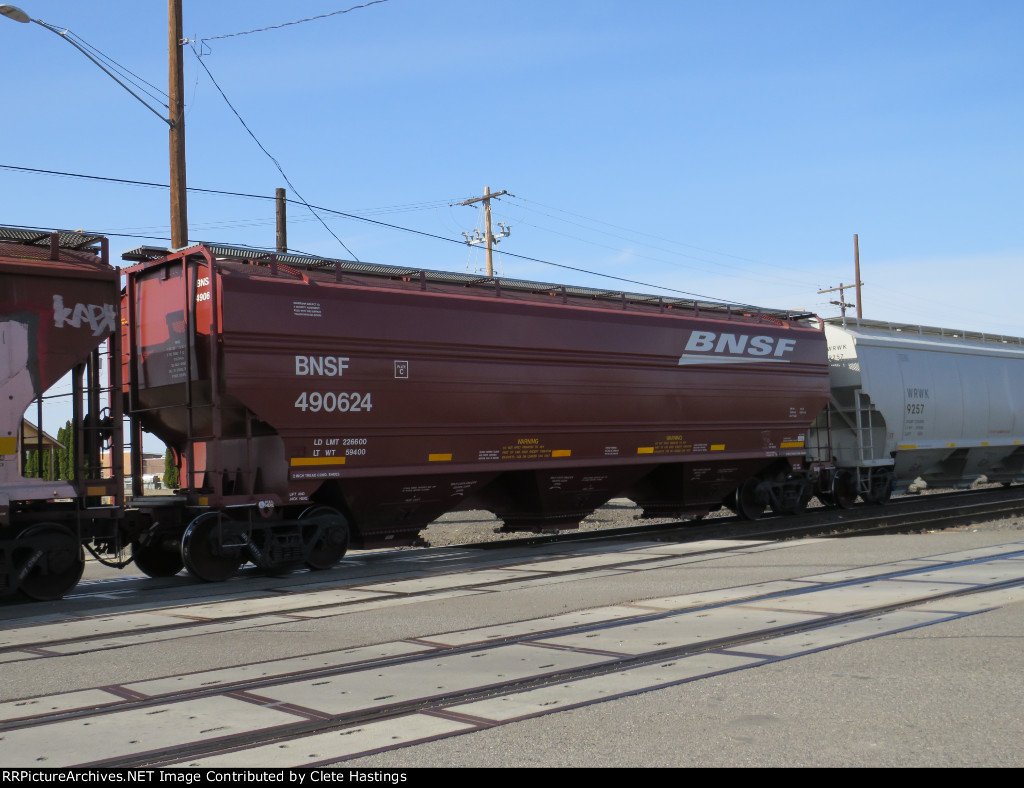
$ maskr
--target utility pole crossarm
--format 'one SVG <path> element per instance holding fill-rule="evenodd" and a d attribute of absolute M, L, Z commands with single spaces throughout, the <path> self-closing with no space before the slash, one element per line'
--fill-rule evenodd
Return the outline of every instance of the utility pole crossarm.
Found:
<path fill-rule="evenodd" d="M 483 196 L 469 199 L 457 204 L 464 206 L 478 202 L 485 201 L 504 195 L 515 196 L 510 194 L 507 190 L 491 193 L 485 190 L 485 194 Z"/>
<path fill-rule="evenodd" d="M 841 293 L 845 290 L 855 287 L 855 285 L 849 285 L 841 284 L 840 286 L 828 289 L 822 290 L 817 291 L 818 294 L 823 294 L 837 291 Z M 861 282 L 860 284 L 862 285 L 865 283 Z"/>

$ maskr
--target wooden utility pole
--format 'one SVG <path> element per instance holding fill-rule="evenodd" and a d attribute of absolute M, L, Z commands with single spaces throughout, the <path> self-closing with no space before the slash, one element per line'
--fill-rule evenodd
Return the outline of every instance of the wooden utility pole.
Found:
<path fill-rule="evenodd" d="M 492 194 L 488 185 L 485 187 L 483 196 L 464 201 L 459 205 L 469 205 L 483 200 L 485 209 L 485 235 L 481 238 L 478 233 L 471 239 L 468 233 L 463 233 L 468 245 L 475 245 L 484 242 L 486 246 L 486 271 L 488 277 L 493 277 L 493 246 L 497 240 L 508 236 L 510 231 L 503 223 L 498 224 L 503 230 L 496 238 L 492 232 L 490 199 L 509 194 L 506 189 Z"/>
<path fill-rule="evenodd" d="M 171 240 L 172 248 L 180 248 L 188 245 L 186 164 L 185 157 L 184 89 L 183 78 L 183 39 L 182 0 L 168 0 L 169 113 L 170 129 L 169 133 L 170 163 Z"/>
<path fill-rule="evenodd" d="M 858 235 L 854 233 L 855 278 L 856 286 L 856 303 L 857 319 L 862 318 L 861 280 L 860 275 L 859 242 Z"/>
<path fill-rule="evenodd" d="M 842 316 L 845 318 L 847 308 L 856 307 L 856 315 L 859 321 L 863 316 L 862 312 L 861 289 L 863 283 L 860 277 L 859 242 L 858 235 L 854 233 L 855 280 L 855 284 L 851 285 L 846 285 L 842 283 L 838 287 L 817 291 L 819 295 L 838 291 L 840 294 L 840 301 L 831 301 L 831 303 L 840 307 Z M 854 288 L 856 296 L 854 305 L 845 301 L 845 290 Z"/>
<path fill-rule="evenodd" d="M 287 235 L 286 212 L 286 190 L 283 188 L 277 188 L 275 193 L 276 199 L 276 248 L 278 253 L 283 253 L 287 252 Z"/>

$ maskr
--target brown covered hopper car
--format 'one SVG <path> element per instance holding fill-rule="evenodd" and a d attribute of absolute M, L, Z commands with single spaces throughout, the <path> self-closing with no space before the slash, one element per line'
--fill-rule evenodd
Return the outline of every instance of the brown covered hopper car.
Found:
<path fill-rule="evenodd" d="M 107 364 L 108 356 L 117 357 L 119 275 L 109 263 L 107 239 L 100 235 L 0 227 L 0 594 L 18 590 L 35 599 L 57 599 L 79 581 L 84 565 L 83 541 L 117 550 L 123 504 L 120 396 L 109 397 L 110 390 L 120 391 L 120 379 L 100 375 L 101 362 L 116 374 L 116 365 Z M 44 423 L 43 396 L 67 410 L 55 424 Z M 54 395 L 55 384 L 70 373 L 70 394 Z M 66 418 L 71 429 L 61 435 L 64 445 L 53 440 Z M 58 468 L 57 447 L 65 454 Z"/>
<path fill-rule="evenodd" d="M 803 479 L 784 489 L 794 508 L 812 494 L 806 437 L 809 425 L 830 400 L 824 334 L 811 316 L 640 295 L 318 259 L 201 245 L 173 253 L 142 248 L 128 254 L 123 347 L 128 408 L 137 423 L 169 444 L 180 459 L 185 515 L 167 513 L 143 563 L 176 565 L 170 554 L 180 538 L 186 567 L 209 581 L 226 577 L 245 561 L 272 566 L 300 563 L 322 568 L 338 561 L 347 547 L 407 543 L 440 514 L 458 508 L 489 509 L 510 529 L 566 529 L 615 496 L 628 496 L 652 514 L 703 514 L 727 501 L 742 510 L 747 480 Z"/>

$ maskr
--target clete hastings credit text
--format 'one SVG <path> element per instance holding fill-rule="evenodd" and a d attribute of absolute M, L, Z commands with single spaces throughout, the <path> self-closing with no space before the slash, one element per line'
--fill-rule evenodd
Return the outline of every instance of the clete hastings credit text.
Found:
<path fill-rule="evenodd" d="M 375 783 L 397 785 L 408 780 L 406 771 L 393 771 L 366 769 L 303 768 L 299 769 L 6 769 L 0 770 L 0 784 L 32 783 L 175 783 L 193 785 L 201 782 L 218 783 L 274 783 L 300 785 L 331 783 Z"/>

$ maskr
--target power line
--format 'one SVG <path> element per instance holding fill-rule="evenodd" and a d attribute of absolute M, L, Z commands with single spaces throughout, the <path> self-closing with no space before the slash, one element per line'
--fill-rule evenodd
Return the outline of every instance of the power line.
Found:
<path fill-rule="evenodd" d="M 4 169 L 31 173 L 91 180 L 114 183 L 164 189 L 170 189 L 168 184 L 110 177 L 50 170 L 38 168 L 31 168 L 12 165 L 0 164 L 0 169 Z M 273 200 L 275 198 L 268 196 L 192 187 L 187 187 L 188 191 L 238 197 Z"/>
<path fill-rule="evenodd" d="M 141 92 L 150 93 L 126 75 L 130 74 L 138 80 L 142 80 L 125 68 L 97 50 L 67 28 L 61 29 L 42 20 L 27 18 L 21 21 L 32 21 L 60 37 L 76 49 L 123 88 L 138 101 L 163 121 L 173 128 L 173 123 L 135 91 L 139 89 Z M 110 63 L 112 68 L 123 72 L 124 78 L 120 77 L 99 59 L 102 58 Z M 126 84 L 125 80 L 132 82 L 136 90 Z M 93 54 L 89 50 L 96 52 L 99 57 Z"/>
<path fill-rule="evenodd" d="M 51 170 L 47 169 L 23 167 L 14 165 L 0 164 L 0 168 L 14 171 L 105 182 L 154 188 L 169 189 L 169 184 L 154 182 Z M 453 201 L 449 199 L 397 205 L 360 209 L 365 214 L 382 214 L 434 209 L 450 205 Z M 187 190 L 192 192 L 270 201 L 276 200 L 274 196 L 188 186 Z M 300 216 L 294 221 L 304 221 Z"/>
<path fill-rule="evenodd" d="M 535 205 L 602 225 L 638 235 L 647 237 L 710 254 L 714 254 L 732 258 L 740 261 L 763 265 L 761 261 L 695 246 L 661 236 L 636 230 L 612 223 L 541 203 L 513 196 L 514 199 L 523 203 L 528 210 L 530 205 Z M 605 233 L 615 237 L 619 237 L 625 240 L 634 240 L 610 233 Z M 549 217 L 572 224 L 567 220 L 556 217 Z M 537 211 L 543 215 L 550 215 Z M 582 227 L 585 225 L 577 225 Z"/>
<path fill-rule="evenodd" d="M 358 258 L 316 213 L 290 180 L 277 159 L 271 154 L 256 136 L 230 101 L 196 50 L 194 46 L 190 46 L 197 59 L 224 100 L 242 125 L 263 152 L 274 164 L 288 185 L 299 198 L 301 202 L 320 222 L 328 232 L 354 260 L 358 262 Z M 374 0 L 378 3 L 382 0 Z"/>
<path fill-rule="evenodd" d="M 64 30 L 62 34 L 65 38 L 72 39 L 83 47 L 89 50 L 115 70 L 140 90 L 159 102 L 165 107 L 168 107 L 169 97 L 166 91 L 149 82 L 83 39 L 82 37 L 69 30 Z"/>
<path fill-rule="evenodd" d="M 167 184 L 135 180 L 57 171 L 0 164 L 0 169 L 6 169 L 16 171 L 65 177 L 84 179 L 154 188 L 169 188 Z M 378 214 L 399 213 L 418 210 L 427 210 L 452 204 L 453 200 L 440 200 L 420 203 L 364 209 L 361 215 L 350 212 L 341 214 L 347 218 L 353 218 L 357 220 L 366 220 L 366 214 Z M 192 192 L 270 201 L 275 200 L 273 196 L 237 192 L 225 190 L 210 189 L 188 186 L 188 191 Z M 524 220 L 521 223 L 543 231 L 566 237 L 579 242 L 610 249 L 615 248 L 597 242 L 591 241 L 528 222 Z M 672 265 L 671 261 L 661 259 L 647 255 L 638 254 L 637 256 L 645 259 Z M 618 226 L 600 220 L 592 219 L 592 221 L 614 227 Z M 582 216 L 562 209 L 551 208 L 571 215 Z M 628 231 L 655 238 L 659 237 L 637 231 Z M 314 220 L 322 222 L 321 218 L 314 213 L 310 221 Z M 404 231 L 412 231 L 407 228 L 394 226 Z M 300 217 L 296 217 L 293 221 L 303 221 Z M 726 255 L 738 259 L 747 259 L 731 255 Z M 530 202 L 520 198 L 516 198 L 521 202 Z M 692 258 L 706 262 L 713 262 L 697 258 Z M 299 204 L 309 208 L 304 202 Z M 136 236 L 141 238 L 151 236 Z M 671 250 L 662 250 L 671 253 Z M 785 281 L 796 282 L 788 279 Z"/>
<path fill-rule="evenodd" d="M 693 298 L 746 307 L 751 307 L 752 305 L 714 297 L 626 278 L 550 261 L 535 257 L 510 252 L 506 250 L 501 253 L 506 256 L 568 270 L 609 279 L 630 284 L 682 294 Z M 368 223 L 462 246 L 465 241 L 397 225 L 321 206 L 311 206 L 316 210 L 363 222 Z"/>
<path fill-rule="evenodd" d="M 368 7 L 380 3 L 388 1 L 386 0 L 370 0 L 367 2 L 342 10 L 330 12 L 307 18 L 251 30 L 202 38 L 201 41 L 205 42 L 263 32 L 323 19 L 334 16 L 348 13 L 352 11 Z"/>
<path fill-rule="evenodd" d="M 524 209 L 564 223 L 641 246 L 718 267 L 738 271 L 749 271 L 749 267 L 716 260 L 656 245 L 641 239 L 599 229 L 550 214 L 532 207 L 538 206 L 561 213 L 638 236 L 650 238 L 680 247 L 756 265 L 766 268 L 768 263 L 728 253 L 711 250 L 661 236 L 636 230 L 537 202 L 513 197 L 513 202 L 519 202 Z M 522 220 L 518 222 L 544 231 L 575 239 L 575 236 Z M 804 270 L 773 263 L 771 267 L 776 271 L 780 268 L 806 275 Z M 636 256 L 670 265 L 681 265 L 671 261 L 645 255 Z M 614 248 L 578 237 L 579 241 L 607 248 Z M 789 278 L 788 281 L 795 283 L 804 281 Z M 777 274 L 778 280 L 787 278 Z M 684 267 L 695 268 L 691 265 Z"/>
<path fill-rule="evenodd" d="M 622 282 L 684 295 L 693 298 L 746 307 L 754 306 L 739 302 L 617 276 L 507 251 L 501 252 L 505 256 Z M 307 207 L 316 215 L 316 211 L 382 227 L 463 246 L 464 240 L 439 235 L 374 219 L 356 214 L 288 199 L 288 202 Z M 19 171 L 158 188 L 170 188 L 166 184 L 31 168 L 0 164 L 0 169 Z M 188 187 L 188 191 L 263 200 L 275 200 L 272 196 L 193 187 Z M 170 240 L 166 238 L 120 233 L 103 233 L 111 236 L 143 238 L 151 240 Z"/>

